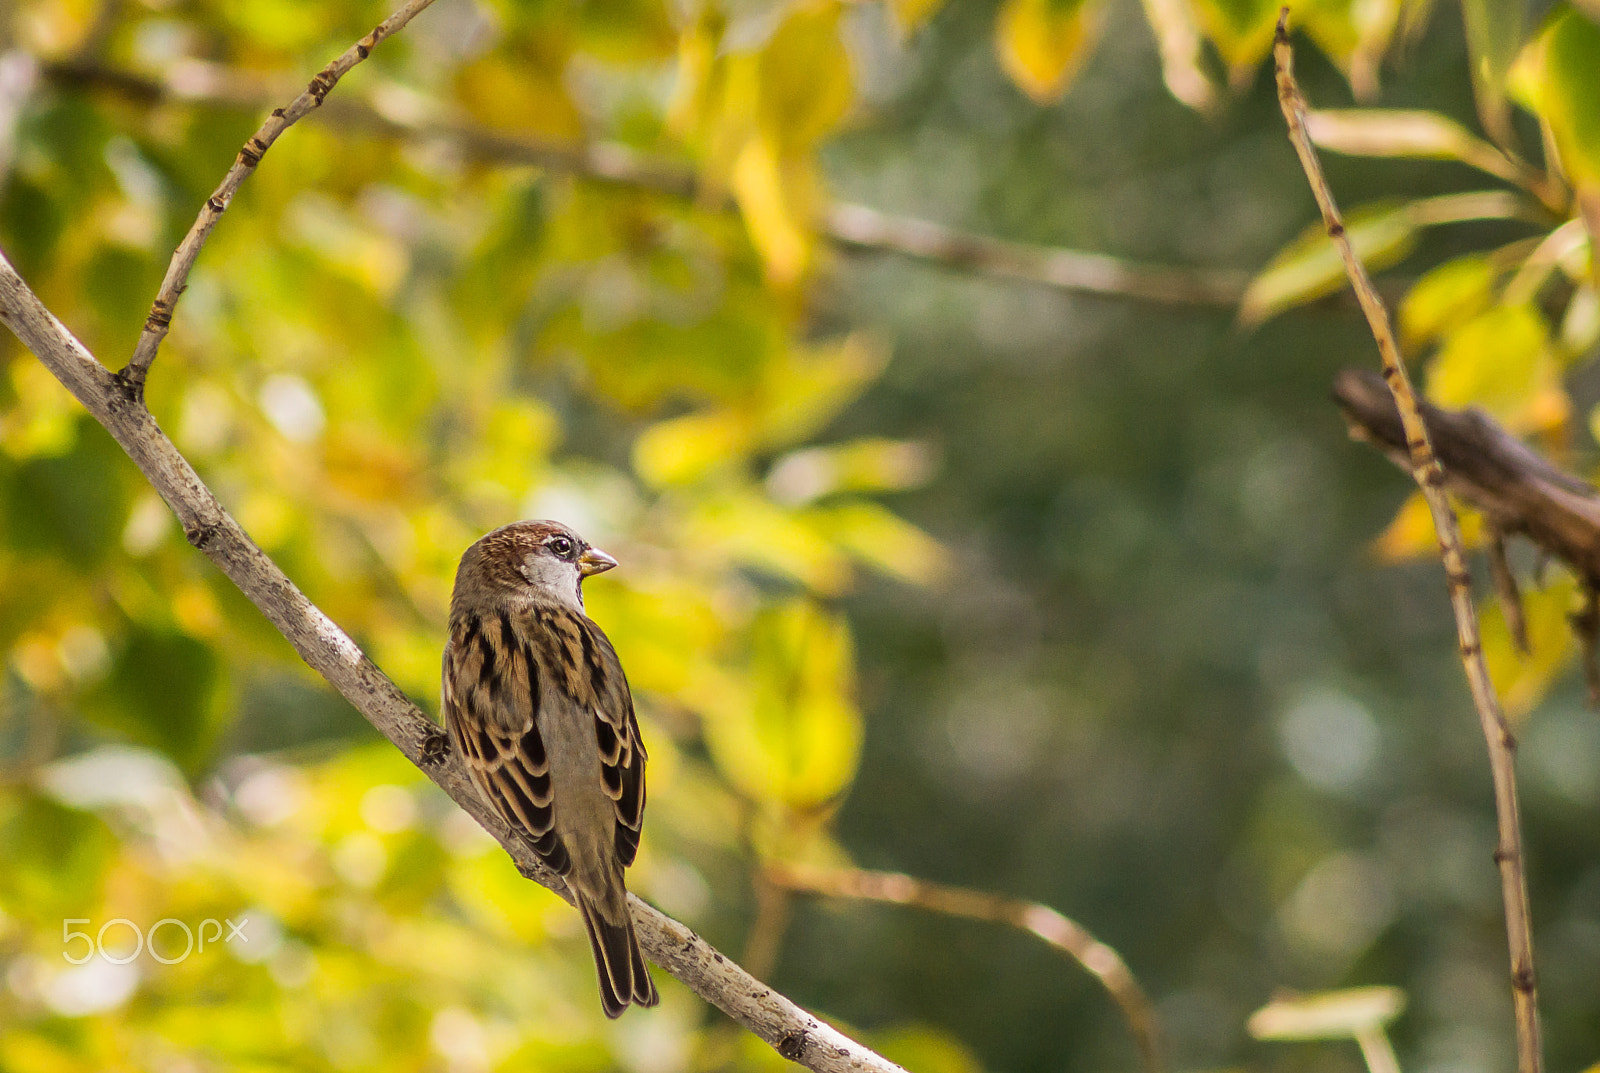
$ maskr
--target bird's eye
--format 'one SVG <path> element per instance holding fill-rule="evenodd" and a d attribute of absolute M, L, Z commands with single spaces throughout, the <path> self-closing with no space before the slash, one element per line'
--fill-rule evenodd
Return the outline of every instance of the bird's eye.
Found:
<path fill-rule="evenodd" d="M 569 560 L 573 557 L 575 550 L 575 545 L 570 539 L 564 536 L 556 536 L 546 544 L 556 556 L 564 560 Z"/>

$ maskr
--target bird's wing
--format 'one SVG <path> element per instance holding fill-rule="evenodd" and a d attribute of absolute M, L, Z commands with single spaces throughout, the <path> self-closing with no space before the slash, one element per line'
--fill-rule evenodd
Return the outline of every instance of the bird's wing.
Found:
<path fill-rule="evenodd" d="M 546 749 L 536 721 L 540 667 L 525 633 L 515 630 L 509 612 L 489 617 L 470 616 L 458 625 L 445 651 L 443 682 L 443 710 L 453 743 L 467 763 L 475 781 L 510 827 L 524 836 L 547 867 L 565 877 L 572 867 L 569 852 L 555 831 L 552 786 Z"/>
<path fill-rule="evenodd" d="M 633 863 L 641 834 L 646 793 L 645 780 L 646 757 L 627 680 L 615 651 L 602 629 L 586 618 L 579 620 L 584 676 L 591 687 L 596 735 L 602 763 L 602 786 L 614 803 L 616 815 L 615 849 L 620 862 L 625 868 Z"/>

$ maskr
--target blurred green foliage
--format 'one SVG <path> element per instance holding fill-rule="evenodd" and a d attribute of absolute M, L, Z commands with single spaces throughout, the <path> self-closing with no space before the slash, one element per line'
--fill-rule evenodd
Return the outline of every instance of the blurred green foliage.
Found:
<path fill-rule="evenodd" d="M 151 408 L 249 532 L 394 678 L 431 711 L 456 558 L 483 531 L 519 516 L 562 517 L 624 562 L 589 588 L 641 701 L 652 787 L 637 891 L 735 952 L 781 948 L 761 970 L 801 1002 L 864 1028 L 866 1039 L 919 1072 L 1129 1067 L 1134 1051 L 1105 998 L 1018 935 L 851 905 L 756 911 L 750 879 L 769 858 L 897 869 L 1050 902 L 1120 947 L 1159 1003 L 1177 1068 L 1286 1061 L 1295 1068 L 1353 1069 L 1344 1051 L 1307 1046 L 1264 1053 L 1245 1038 L 1245 1016 L 1276 988 L 1396 984 L 1412 997 L 1394 1031 L 1408 1069 L 1499 1069 L 1510 1039 L 1486 775 L 1457 672 L 1442 588 L 1428 567 L 1379 567 L 1362 550 L 1392 514 L 1381 548 L 1392 560 L 1423 551 L 1429 538 L 1382 464 L 1337 446 L 1326 376 L 1371 344 L 1348 309 L 1262 71 L 1278 3 L 894 2 L 532 4 L 442 0 L 355 70 L 320 113 L 289 131 L 238 194 L 201 257 L 148 386 Z M 0 344 L 0 1069 L 625 1069 L 657 1073 L 783 1064 L 752 1039 L 729 1044 L 696 999 L 665 986 L 663 1007 L 608 1026 L 574 918 L 293 660 L 281 638 L 183 539 L 164 507 L 95 424 L 13 339 Z M 1323 114 L 1336 184 L 1376 264 L 1416 279 L 1399 306 L 1431 391 L 1452 404 L 1477 403 L 1553 450 L 1573 450 L 1597 398 L 1584 367 L 1600 329 L 1588 220 L 1599 195 L 1593 64 L 1600 33 L 1582 6 L 1311 4 L 1297 19 L 1324 52 L 1302 58 L 1315 100 L 1395 101 Z M 0 245 L 53 310 L 105 363 L 129 354 L 168 255 L 263 114 L 387 13 L 381 3 L 20 0 L 0 10 Z M 1562 1069 L 1600 1051 L 1600 733 L 1561 675 L 1570 580 L 1531 597 L 1528 660 L 1490 623 L 1490 653 L 1509 705 L 1527 714 L 1524 755 L 1550 1053 Z M 961 271 L 843 258 L 821 236 L 829 196 L 1031 241 L 1257 271 L 1245 309 L 1156 309 L 1045 293 Z M 693 176 L 693 193 L 497 159 L 468 136 L 626 150 Z M 246 920 L 247 940 L 220 941 L 174 962 L 173 925 L 128 963 L 72 962 L 65 931 L 125 922 Z M 131 941 L 124 923 L 103 933 L 119 958 Z"/>

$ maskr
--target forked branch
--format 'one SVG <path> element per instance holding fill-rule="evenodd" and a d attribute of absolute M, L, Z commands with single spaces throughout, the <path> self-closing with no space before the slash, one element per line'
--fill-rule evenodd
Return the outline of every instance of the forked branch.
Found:
<path fill-rule="evenodd" d="M 173 314 L 200 251 L 242 182 L 253 172 L 269 148 L 287 128 L 319 106 L 344 74 L 368 57 L 375 46 L 400 29 L 434 0 L 410 0 L 318 73 L 309 84 L 288 106 L 275 109 L 264 124 L 249 138 L 217 188 L 206 201 L 192 226 L 174 253 L 135 348 L 132 358 L 117 375 L 136 398 L 142 398 L 145 381 L 161 344 L 169 330 Z"/>
<path fill-rule="evenodd" d="M 542 867 L 530 847 L 508 829 L 474 789 L 464 763 L 445 747 L 445 735 L 394 684 L 341 629 L 310 601 L 231 517 L 124 382 L 98 362 L 45 307 L 0 254 L 0 318 L 114 437 L 176 514 L 190 543 L 202 551 L 282 633 L 302 659 L 317 671 L 410 760 L 499 841 L 524 874 L 565 897 L 564 883 Z M 635 898 L 631 902 L 641 946 L 648 957 L 790 1059 L 820 1073 L 905 1073 L 898 1067 L 810 1014 L 751 976 L 680 923 Z"/>
<path fill-rule="evenodd" d="M 1473 409 L 1452 412 L 1420 399 L 1418 405 L 1444 472 L 1446 490 L 1483 513 L 1490 536 L 1488 554 L 1498 596 L 1514 639 L 1525 652 L 1528 646 L 1520 594 L 1505 557 L 1504 538 L 1519 535 L 1537 546 L 1542 556 L 1565 563 L 1578 579 L 1586 596 L 1585 608 L 1570 618 L 1580 646 L 1591 703 L 1600 704 L 1600 665 L 1596 658 L 1596 641 L 1600 626 L 1595 594 L 1600 591 L 1600 490 L 1555 467 L 1484 413 Z M 1393 398 L 1377 375 L 1365 370 L 1345 369 L 1335 377 L 1334 394 L 1353 436 L 1379 448 L 1402 468 L 1410 468 L 1404 433 Z"/>
<path fill-rule="evenodd" d="M 278 629 L 307 664 L 317 671 L 414 764 L 501 843 L 524 874 L 566 898 L 565 884 L 541 865 L 531 847 L 509 830 L 475 790 L 461 760 L 447 749 L 445 736 L 329 617 L 313 604 L 239 526 L 157 424 L 143 400 L 143 384 L 196 256 L 233 194 L 280 133 L 319 104 L 342 75 L 433 1 L 411 0 L 325 69 L 289 107 L 278 110 L 249 141 L 175 253 L 132 361 L 120 373 L 112 374 L 53 316 L 0 253 L 0 320 L 31 350 L 123 448 L 177 516 L 190 543 L 203 552 Z M 641 946 L 648 957 L 790 1059 L 820 1073 L 904 1073 L 902 1069 L 824 1023 L 764 985 L 676 921 L 633 897 L 630 902 Z"/>
<path fill-rule="evenodd" d="M 1416 404 L 1441 466 L 1445 490 L 1480 510 L 1500 534 L 1525 537 L 1544 553 L 1567 564 L 1586 585 L 1600 585 L 1600 490 L 1557 468 L 1480 410 L 1446 410 L 1420 398 Z M 1346 368 L 1334 378 L 1333 395 L 1353 435 L 1375 446 L 1404 468 L 1410 467 L 1403 426 L 1393 397 L 1375 372 Z"/>
<path fill-rule="evenodd" d="M 1293 76 L 1293 56 L 1288 34 L 1289 8 L 1284 7 L 1278 20 L 1274 49 L 1278 95 L 1291 140 L 1308 179 L 1328 233 L 1337 248 L 1378 347 L 1384 380 L 1393 398 L 1400 419 L 1410 471 L 1428 504 L 1440 546 L 1464 669 L 1488 747 L 1499 833 L 1494 858 L 1499 867 L 1508 938 L 1520 1073 L 1539 1073 L 1542 1063 L 1531 935 L 1531 924 L 1514 764 L 1515 741 L 1489 677 L 1458 520 L 1446 492 L 1446 479 L 1401 356 L 1386 309 L 1348 237 L 1336 203 L 1306 129 L 1306 103 Z"/>

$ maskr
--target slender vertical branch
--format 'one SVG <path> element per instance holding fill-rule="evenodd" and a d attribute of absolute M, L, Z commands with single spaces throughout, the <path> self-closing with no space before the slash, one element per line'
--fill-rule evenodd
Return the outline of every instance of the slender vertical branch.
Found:
<path fill-rule="evenodd" d="M 770 977 L 776 967 L 791 914 L 791 891 L 774 881 L 768 869 L 758 868 L 753 880 L 756 905 L 755 917 L 748 933 L 741 961 L 752 974 L 764 978 Z"/>
<path fill-rule="evenodd" d="M 1119 954 L 1076 922 L 1048 906 L 985 892 L 936 884 L 899 873 L 844 868 L 828 869 L 775 863 L 766 869 L 766 881 L 776 887 L 826 896 L 904 905 L 947 915 L 1007 925 L 1028 932 L 1071 958 L 1098 980 L 1121 1009 L 1148 1073 L 1161 1073 L 1159 1031 L 1152 1004 Z"/>
<path fill-rule="evenodd" d="M 368 57 L 375 46 L 400 29 L 431 4 L 434 0 L 410 0 L 318 73 L 304 90 L 288 106 L 275 109 L 264 124 L 248 139 L 218 187 L 205 202 L 193 225 L 175 251 L 129 362 L 117 375 L 136 399 L 142 397 L 145 380 L 159 348 L 169 330 L 178 299 L 187 286 L 187 280 L 200 251 L 242 182 L 253 172 L 269 148 L 288 127 L 318 107 L 344 74 Z"/>
<path fill-rule="evenodd" d="M 1288 28 L 1289 8 L 1284 7 L 1278 21 L 1274 50 L 1278 95 L 1291 140 L 1311 186 L 1329 236 L 1337 247 L 1379 350 L 1385 382 L 1393 396 L 1402 422 L 1412 475 L 1427 501 L 1440 545 L 1464 669 L 1488 747 L 1498 822 L 1498 842 L 1494 855 L 1500 874 L 1509 948 L 1517 1040 L 1519 1073 L 1539 1073 L 1542 1063 L 1529 905 L 1514 765 L 1515 739 L 1489 679 L 1458 520 L 1445 492 L 1445 476 L 1434 450 L 1412 385 L 1400 355 L 1386 309 L 1349 240 L 1332 193 L 1306 130 L 1306 103 L 1294 78 Z"/>

